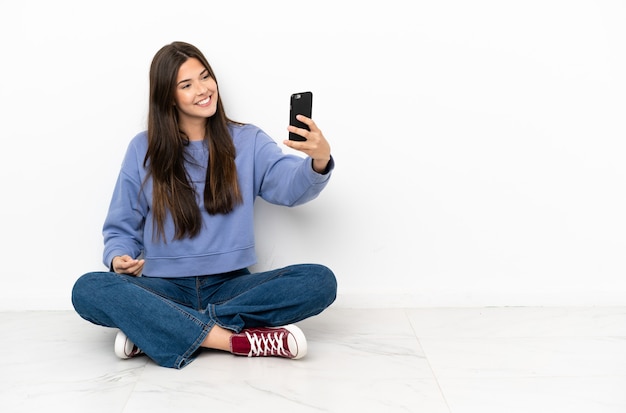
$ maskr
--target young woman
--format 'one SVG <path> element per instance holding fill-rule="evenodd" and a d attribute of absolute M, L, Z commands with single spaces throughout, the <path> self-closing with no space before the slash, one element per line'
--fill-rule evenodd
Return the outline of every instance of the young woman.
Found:
<path fill-rule="evenodd" d="M 72 291 L 72 301 L 77 314 L 92 323 L 118 329 L 114 352 L 123 359 L 144 353 L 161 366 L 180 369 L 193 360 L 203 348 L 222 350 L 245 356 L 276 356 L 297 359 L 306 355 L 307 346 L 304 334 L 294 323 L 320 313 L 335 300 L 337 287 L 335 276 L 329 268 L 316 264 L 301 264 L 252 274 L 247 268 L 256 262 L 253 228 L 253 204 L 257 195 L 275 205 L 296 206 L 316 198 L 327 184 L 334 166 L 329 144 L 313 120 L 302 116 L 298 117 L 311 131 L 290 126 L 288 130 L 303 137 L 305 141 L 284 141 L 284 145 L 304 153 L 306 157 L 284 154 L 270 137 L 253 125 L 234 122 L 226 116 L 215 74 L 203 54 L 194 45 L 176 41 L 161 48 L 151 63 L 148 129 L 130 140 L 103 227 L 104 243 L 103 261 L 110 271 L 86 273 L 77 280 Z"/>

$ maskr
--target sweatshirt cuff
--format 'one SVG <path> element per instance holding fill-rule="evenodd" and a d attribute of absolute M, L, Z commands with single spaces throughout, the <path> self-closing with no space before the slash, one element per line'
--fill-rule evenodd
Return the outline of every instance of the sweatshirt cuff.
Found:
<path fill-rule="evenodd" d="M 320 175 L 326 175 L 334 169 L 335 165 L 334 159 L 332 155 L 330 155 L 330 159 L 324 171 L 320 173 L 317 172 L 313 167 L 313 160 L 311 157 L 311 163 L 310 161 L 311 167 L 311 169 L 316 173 Z"/>

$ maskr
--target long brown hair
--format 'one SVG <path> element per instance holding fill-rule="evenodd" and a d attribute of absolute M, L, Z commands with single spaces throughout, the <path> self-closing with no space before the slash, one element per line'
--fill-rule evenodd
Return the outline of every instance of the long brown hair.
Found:
<path fill-rule="evenodd" d="M 148 148 L 143 165 L 148 168 L 148 177 L 152 177 L 153 185 L 153 194 L 152 205 L 154 220 L 155 237 L 165 240 L 164 227 L 167 211 L 171 214 L 175 227 L 175 240 L 187 237 L 192 238 L 199 234 L 202 228 L 201 212 L 196 199 L 196 191 L 185 169 L 184 149 L 190 143 L 188 138 L 178 127 L 178 113 L 174 104 L 176 81 L 178 71 L 182 64 L 191 58 L 196 58 L 203 64 L 217 84 L 215 75 L 207 60 L 198 48 L 190 44 L 182 42 L 174 42 L 161 48 L 154 56 L 150 69 L 150 85 L 148 127 Z M 203 196 L 205 208 L 209 214 L 228 214 L 242 201 L 235 162 L 236 150 L 228 128 L 228 123 L 237 123 L 227 118 L 220 96 L 215 114 L 207 119 L 205 139 L 208 143 L 210 158 L 207 168 L 205 188 Z"/>

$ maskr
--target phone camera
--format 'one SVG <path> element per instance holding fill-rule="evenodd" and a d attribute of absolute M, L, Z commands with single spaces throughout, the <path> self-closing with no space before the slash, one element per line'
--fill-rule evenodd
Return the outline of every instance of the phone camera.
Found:
<path fill-rule="evenodd" d="M 300 99 L 301 98 L 301 94 L 296 94 L 295 97 L 296 99 Z"/>

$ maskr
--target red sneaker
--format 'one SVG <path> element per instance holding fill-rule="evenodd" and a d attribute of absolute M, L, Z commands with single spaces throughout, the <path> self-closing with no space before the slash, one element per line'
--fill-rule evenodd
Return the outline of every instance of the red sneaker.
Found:
<path fill-rule="evenodd" d="M 252 328 L 242 330 L 241 332 L 233 335 L 230 342 L 231 353 L 238 355 L 251 357 L 268 356 L 275 356 L 293 359 L 298 359 L 304 357 L 307 351 L 307 344 L 306 339 L 302 331 L 296 325 L 287 325 L 280 327 Z"/>

